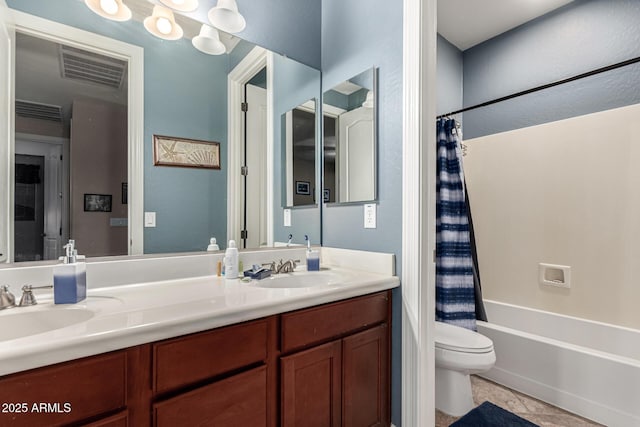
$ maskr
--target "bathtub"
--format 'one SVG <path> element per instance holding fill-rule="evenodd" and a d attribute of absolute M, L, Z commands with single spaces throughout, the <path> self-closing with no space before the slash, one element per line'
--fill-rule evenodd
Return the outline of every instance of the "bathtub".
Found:
<path fill-rule="evenodd" d="M 640 426 L 640 330 L 636 330 L 489 300 L 484 300 L 489 322 L 478 322 L 478 331 L 493 340 L 497 358 L 495 367 L 481 376 L 567 410 L 611 427 Z"/>

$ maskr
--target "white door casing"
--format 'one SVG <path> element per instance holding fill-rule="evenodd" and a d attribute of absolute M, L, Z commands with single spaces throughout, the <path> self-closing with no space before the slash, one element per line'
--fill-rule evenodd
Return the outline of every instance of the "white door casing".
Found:
<path fill-rule="evenodd" d="M 435 365 L 434 331 L 435 327 L 435 263 L 433 257 L 435 246 L 435 218 L 436 140 L 435 135 L 436 105 L 436 0 L 403 0 L 403 163 L 402 244 L 402 426 L 433 426 L 435 422 L 435 387 L 434 383 Z"/>
<path fill-rule="evenodd" d="M 274 156 L 273 135 L 273 53 L 267 51 L 263 48 L 256 46 L 245 57 L 228 75 L 228 103 L 227 198 L 227 239 L 240 241 L 240 233 L 243 223 L 243 195 L 241 169 L 244 152 L 244 120 L 241 105 L 243 99 L 244 85 L 263 68 L 266 67 L 267 80 L 266 145 L 266 202 L 267 246 L 273 246 L 273 220 L 274 216 L 273 185 L 274 178 L 273 163 Z"/>
<path fill-rule="evenodd" d="M 14 51 L 15 43 L 15 38 L 9 10 L 4 0 L 0 0 L 0 138 L 0 258 L 0 263 L 10 259 L 9 254 L 13 252 L 12 243 L 9 237 L 12 231 L 13 207 L 13 193 L 10 189 L 14 172 L 13 160 L 14 120 L 14 73 L 15 55 Z"/>
<path fill-rule="evenodd" d="M 248 171 L 246 190 L 247 194 L 246 201 L 246 214 L 247 222 L 244 226 L 248 233 L 246 248 L 256 248 L 267 244 L 267 233 L 266 202 L 267 194 L 266 171 L 267 156 L 266 152 L 267 104 L 267 90 L 250 84 L 246 86 L 246 100 L 248 104 L 247 119 L 247 136 L 246 155 Z"/>

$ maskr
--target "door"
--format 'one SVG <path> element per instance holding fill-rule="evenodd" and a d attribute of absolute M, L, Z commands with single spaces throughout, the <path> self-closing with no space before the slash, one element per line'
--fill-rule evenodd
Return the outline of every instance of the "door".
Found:
<path fill-rule="evenodd" d="M 375 146 L 372 141 L 374 141 L 373 108 L 361 107 L 342 114 L 339 118 L 339 133 L 337 159 L 337 166 L 339 170 L 339 202 L 374 200 L 375 191 Z"/>
<path fill-rule="evenodd" d="M 266 90 L 257 86 L 246 84 L 246 101 L 248 106 L 246 114 L 246 127 L 245 164 L 249 173 L 244 176 L 245 184 L 244 230 L 246 230 L 246 238 L 242 240 L 245 248 L 257 248 L 267 243 L 267 193 L 266 164 L 267 160 L 266 145 L 266 137 L 267 103 Z"/>
<path fill-rule="evenodd" d="M 342 399 L 341 362 L 341 341 L 336 341 L 281 358 L 281 383 L 282 427 L 341 427 L 341 403 Z"/>
<path fill-rule="evenodd" d="M 43 244 L 44 230 L 44 168 L 45 160 L 43 156 L 15 154 L 15 166 L 14 217 L 15 221 L 14 228 L 14 262 L 33 261 L 39 261 L 44 259 L 44 248 Z"/>
<path fill-rule="evenodd" d="M 15 240 L 14 249 L 14 261 L 43 260 L 55 260 L 62 255 L 62 246 L 64 225 L 62 200 L 68 197 L 66 186 L 63 185 L 63 167 L 62 163 L 63 139 L 41 137 L 47 141 L 42 140 L 37 136 L 29 136 L 16 134 L 15 149 L 16 155 L 14 231 Z M 39 205 L 38 214 L 37 235 L 42 241 L 38 244 L 41 249 L 38 256 L 24 259 L 24 242 L 20 242 L 19 239 L 25 237 L 24 232 L 27 225 L 18 206 L 18 200 L 24 197 L 30 185 L 24 182 L 29 180 L 29 176 L 25 175 L 25 166 L 18 166 L 20 158 L 25 158 L 25 154 L 28 157 L 36 157 L 43 160 L 38 187 L 41 206 Z"/>
<path fill-rule="evenodd" d="M 343 426 L 348 427 L 372 427 L 387 426 L 391 423 L 389 411 L 390 403 L 389 380 L 390 376 L 388 329 L 387 323 L 348 337 L 343 340 Z"/>
<path fill-rule="evenodd" d="M 7 260 L 9 250 L 9 242 L 12 203 L 9 185 L 12 171 L 7 160 L 10 154 L 13 141 L 13 86 L 12 73 L 14 61 L 14 36 L 13 29 L 9 22 L 9 12 L 5 0 L 0 0 L 0 262 Z"/>

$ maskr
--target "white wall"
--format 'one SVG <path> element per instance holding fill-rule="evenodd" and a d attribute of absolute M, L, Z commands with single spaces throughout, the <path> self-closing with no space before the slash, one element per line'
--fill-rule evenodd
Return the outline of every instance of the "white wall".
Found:
<path fill-rule="evenodd" d="M 640 104 L 468 140 L 468 152 L 464 162 L 477 241 L 484 298 L 640 329 L 640 166 Z M 572 266 L 571 290 L 538 285 L 538 266 L 539 262 Z"/>

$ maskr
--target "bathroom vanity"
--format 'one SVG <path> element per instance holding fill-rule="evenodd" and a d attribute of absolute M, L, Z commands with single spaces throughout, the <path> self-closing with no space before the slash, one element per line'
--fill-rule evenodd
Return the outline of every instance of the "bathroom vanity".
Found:
<path fill-rule="evenodd" d="M 394 275 L 366 272 L 334 265 L 318 273 L 302 271 L 248 284 L 210 276 L 90 289 L 86 305 L 53 307 L 48 310 L 90 310 L 96 315 L 79 323 L 32 336 L 0 342 L 0 365 L 5 373 L 10 366 L 16 371 L 0 377 L 0 423 L 23 426 L 50 425 L 128 426 L 225 425 L 252 426 L 307 426 L 310 421 L 335 426 L 389 425 L 391 288 L 399 285 Z M 48 309 L 44 299 L 40 307 L 29 308 L 34 314 Z M 13 313 L 20 314 L 17 307 L 0 314 L 0 320 Z M 325 260 L 332 256 L 324 249 Z"/>

